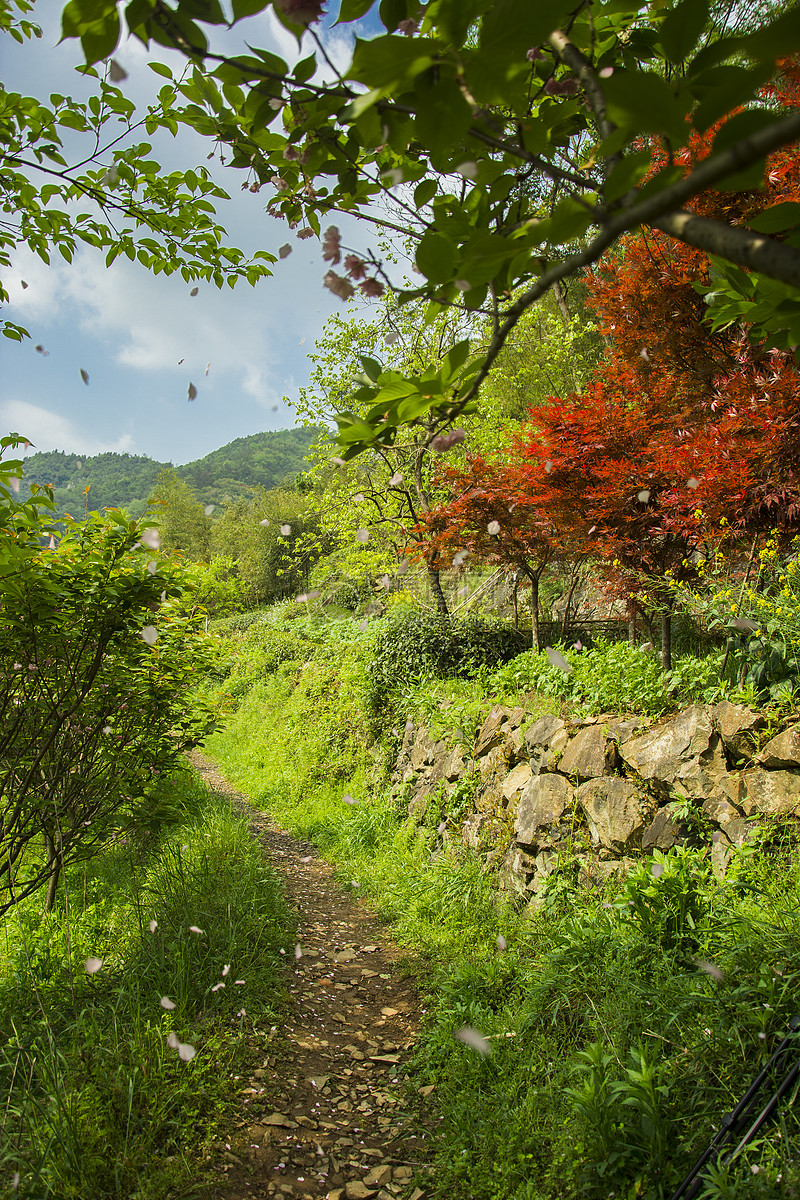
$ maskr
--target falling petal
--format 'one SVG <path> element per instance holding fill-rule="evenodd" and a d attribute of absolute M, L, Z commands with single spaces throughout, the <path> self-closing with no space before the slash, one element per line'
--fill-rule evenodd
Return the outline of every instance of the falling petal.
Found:
<path fill-rule="evenodd" d="M 128 78 L 128 74 L 113 57 L 109 63 L 109 80 L 113 83 L 119 83 Z"/>
<path fill-rule="evenodd" d="M 225 988 L 225 984 L 222 980 L 215 985 L 210 988 L 211 992 L 214 993 L 221 989 Z"/>
<path fill-rule="evenodd" d="M 454 567 L 458 567 L 462 566 L 470 552 L 464 549 L 457 552 L 453 557 L 452 564 Z"/>
<path fill-rule="evenodd" d="M 454 1030 L 454 1038 L 473 1049 L 483 1056 L 488 1056 L 491 1052 L 491 1048 L 486 1038 L 475 1029 L 469 1026 L 463 1026 Z"/>
<path fill-rule="evenodd" d="M 353 503 L 363 503 L 365 499 L 363 493 L 358 493 L 353 496 Z"/>
<path fill-rule="evenodd" d="M 361 631 L 365 631 L 369 625 L 369 621 L 366 619 L 359 624 L 359 628 Z"/>
<path fill-rule="evenodd" d="M 225 964 L 221 973 L 223 978 L 227 976 L 230 970 L 230 964 Z"/>
<path fill-rule="evenodd" d="M 501 933 L 497 937 L 497 944 L 498 950 L 502 952 L 507 949 L 507 942 L 505 938 Z"/>
<path fill-rule="evenodd" d="M 199 287 L 195 286 L 195 287 L 191 289 L 190 293 L 189 293 L 191 297 L 195 297 L 198 295 L 199 291 Z"/>
<path fill-rule="evenodd" d="M 141 637 L 149 646 L 153 646 L 157 639 L 158 635 L 157 631 L 153 625 L 146 625 L 141 631 Z"/>
<path fill-rule="evenodd" d="M 48 356 L 49 352 L 45 350 L 44 346 L 38 343 L 35 348 L 37 352 L 44 356 Z"/>
<path fill-rule="evenodd" d="M 173 1011 L 176 1007 L 176 1003 L 171 1000 L 168 996 L 162 996 L 160 999 L 160 1003 L 161 1007 L 168 1011 Z"/>
<path fill-rule="evenodd" d="M 744 634 L 748 634 L 752 633 L 760 627 L 757 622 L 744 618 L 737 618 L 731 622 L 731 625 L 740 632 Z"/>
<path fill-rule="evenodd" d="M 362 528 L 356 531 L 356 536 L 357 540 L 363 543 L 365 543 L 369 540 L 370 536 L 370 531 L 366 529 Z"/>
<path fill-rule="evenodd" d="M 270 523 L 269 519 L 264 518 L 266 519 L 261 520 L 259 523 L 262 527 L 267 527 Z"/>
<path fill-rule="evenodd" d="M 84 384 L 88 386 L 89 380 L 89 374 L 85 369 L 81 368 L 80 371 L 80 375 Z"/>
<path fill-rule="evenodd" d="M 205 373 L 204 371 L 205 376 L 208 376 L 210 368 L 210 362 L 206 364 Z"/>
<path fill-rule="evenodd" d="M 167 1044 L 172 1048 L 177 1049 L 179 1044 L 179 1040 L 176 1034 L 172 1030 L 167 1037 Z"/>
<path fill-rule="evenodd" d="M 10 477 L 9 481 L 12 491 L 16 494 L 18 494 L 20 489 L 20 479 L 17 477 Z"/>
<path fill-rule="evenodd" d="M 280 247 L 278 253 L 280 260 L 284 259 L 290 255 L 292 251 L 292 246 L 287 243 Z"/>
<path fill-rule="evenodd" d="M 442 821 L 439 825 L 437 829 L 437 834 L 441 837 L 447 828 L 447 821 Z"/>
<path fill-rule="evenodd" d="M 177 1047 L 178 1054 L 182 1061 L 190 1061 L 196 1056 L 196 1050 L 193 1045 L 186 1043 L 179 1043 Z"/>
<path fill-rule="evenodd" d="M 345 793 L 342 797 L 343 802 L 349 805 L 355 805 L 359 803 L 351 794 Z"/>
<path fill-rule="evenodd" d="M 339 467 L 345 467 L 345 460 L 340 457 L 332 457 L 330 461 L 335 465 Z"/>
<path fill-rule="evenodd" d="M 386 345 L 390 345 L 394 344 L 399 341 L 401 336 L 399 332 L 395 331 L 391 331 L 384 336 L 384 341 Z"/>
<path fill-rule="evenodd" d="M 490 535 L 495 536 L 499 534 L 501 529 L 499 522 L 495 520 L 493 520 L 487 524 L 487 531 Z"/>
<path fill-rule="evenodd" d="M 405 558 L 400 560 L 397 569 L 397 574 L 401 576 L 407 574 L 410 568 L 410 560 Z"/>
<path fill-rule="evenodd" d="M 187 397 L 189 401 L 194 401 L 198 394 L 196 386 L 190 381 L 188 388 Z"/>
<path fill-rule="evenodd" d="M 237 986 L 244 986 L 245 984 L 245 980 L 243 979 L 238 979 L 234 981 L 234 985 Z M 238 1014 L 236 1015 L 240 1015 L 242 1014 Z M 242 1012 L 244 1011 L 243 1009 Z"/>
<path fill-rule="evenodd" d="M 696 490 L 699 486 L 699 481 L 695 477 L 691 477 L 687 482 L 686 486 L 692 490 Z"/>
<path fill-rule="evenodd" d="M 456 172 L 464 178 L 473 180 L 477 177 L 478 171 L 478 165 L 473 161 L 467 161 L 461 163 L 455 168 Z"/>
<path fill-rule="evenodd" d="M 723 982 L 725 977 L 722 970 L 712 962 L 703 960 L 696 960 L 696 965 L 699 970 L 707 974 L 717 982 Z"/>
<path fill-rule="evenodd" d="M 197 935 L 204 935 L 205 931 L 195 925 L 189 926 L 189 931 Z"/>
<path fill-rule="evenodd" d="M 650 499 L 650 494 L 651 494 L 649 489 L 640 489 L 637 494 L 637 499 L 640 503 L 644 504 L 648 504 Z"/>
<path fill-rule="evenodd" d="M 401 473 L 397 472 L 390 477 L 389 482 L 389 486 L 397 486 L 403 482 L 403 477 Z"/>
<path fill-rule="evenodd" d="M 292 530 L 291 525 L 287 524 L 282 524 L 280 527 L 280 532 L 281 536 L 287 537 L 291 535 Z"/>
<path fill-rule="evenodd" d="M 548 474 L 552 473 L 553 467 L 552 460 L 547 460 L 544 465 L 544 471 Z"/>
<path fill-rule="evenodd" d="M 25 280 L 21 280 L 20 282 L 21 284 L 21 288 L 26 291 L 29 285 Z"/>
<path fill-rule="evenodd" d="M 85 964 L 85 969 L 88 975 L 95 974 L 101 969 L 104 960 L 96 957 L 87 957 Z"/>
<path fill-rule="evenodd" d="M 154 933 L 157 927 L 158 922 L 154 918 L 149 923 L 149 929 L 151 933 Z"/>
<path fill-rule="evenodd" d="M 150 560 L 147 565 L 147 570 L 150 574 L 155 575 L 157 568 L 157 564 L 156 560 Z"/>
<path fill-rule="evenodd" d="M 654 862 L 651 867 L 651 873 L 654 878 L 660 878 L 664 873 L 665 869 L 663 863 Z"/>
<path fill-rule="evenodd" d="M 300 943 L 296 944 L 294 952 L 296 961 L 299 961 L 303 956 L 303 952 Z"/>
<path fill-rule="evenodd" d="M 572 648 L 577 652 L 581 652 L 583 648 L 583 645 L 579 638 L 575 643 L 572 644 Z"/>
<path fill-rule="evenodd" d="M 570 665 L 561 652 L 551 647 L 545 647 L 545 651 L 551 665 L 559 668 L 567 674 L 571 673 L 572 669 Z"/>
<path fill-rule="evenodd" d="M 102 732 L 106 735 L 111 733 L 113 728 L 109 725 L 105 725 L 103 728 Z"/>

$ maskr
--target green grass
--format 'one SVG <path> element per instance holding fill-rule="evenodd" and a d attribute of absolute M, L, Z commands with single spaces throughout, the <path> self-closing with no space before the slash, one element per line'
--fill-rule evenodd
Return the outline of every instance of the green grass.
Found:
<path fill-rule="evenodd" d="M 282 1004 L 279 949 L 292 938 L 291 924 L 278 882 L 243 822 L 224 803 L 187 778 L 166 781 L 163 814 L 171 819 L 160 835 L 111 848 L 84 867 L 69 870 L 60 907 L 47 918 L 40 915 L 41 897 L 31 897 L 7 916 L 0 939 L 0 1179 L 0 1195 L 83 1200 L 158 1200 L 162 1197 L 206 1194 L 205 1149 L 231 1109 L 247 1054 L 245 1034 L 254 1027 L 277 1022 Z M 167 1041 L 170 1032 L 197 1051 L 192 1061 L 183 1061 Z M 104 960 L 99 972 L 88 975 L 85 964 L 90 957 Z M 226 988 L 213 991 L 227 963 Z M 175 1009 L 162 1008 L 161 997 L 169 997 Z M 9 1186 L 18 1172 L 18 1194 Z"/>
<path fill-rule="evenodd" d="M 398 747 L 398 734 L 386 726 L 381 746 L 370 745 L 375 726 L 359 678 L 364 651 L 341 640 L 335 648 L 318 635 L 302 663 L 278 667 L 242 694 L 237 712 L 207 746 L 233 780 L 290 831 L 313 840 L 337 866 L 343 884 L 357 888 L 392 923 L 394 937 L 414 950 L 429 1018 L 414 1066 L 414 1085 L 433 1084 L 440 1117 L 433 1188 L 440 1200 L 554 1200 L 572 1196 L 596 1200 L 667 1200 L 787 1028 L 800 978 L 800 867 L 792 832 L 775 829 L 761 846 L 743 849 L 722 884 L 713 877 L 704 850 L 678 851 L 642 861 L 625 882 L 590 892 L 575 887 L 576 867 L 568 861 L 545 895 L 542 910 L 521 912 L 497 893 L 484 861 L 439 835 L 439 821 L 457 817 L 437 799 L 419 827 L 387 790 L 386 767 Z M 719 1169 L 702 1194 L 710 1200 L 800 1195 L 800 1135 L 793 1103 L 736 1164 Z M 449 697 L 467 725 L 480 721 L 488 681 L 479 677 L 397 691 L 395 711 L 439 713 L 444 726 Z M 511 663 L 496 673 L 504 703 L 512 702 L 529 683 Z M 493 1052 L 485 1057 L 453 1036 L 467 1026 L 486 1037 Z M 724 973 L 721 982 L 698 968 L 697 962 L 711 962 Z"/>

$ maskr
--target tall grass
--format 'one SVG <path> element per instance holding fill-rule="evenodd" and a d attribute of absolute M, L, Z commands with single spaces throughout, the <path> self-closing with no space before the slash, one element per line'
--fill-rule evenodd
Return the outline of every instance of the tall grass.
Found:
<path fill-rule="evenodd" d="M 277 1021 L 281 1000 L 279 949 L 291 938 L 290 922 L 279 885 L 246 828 L 225 803 L 186 778 L 165 783 L 165 810 L 173 813 L 171 827 L 146 839 L 108 849 L 99 859 L 68 872 L 63 906 L 45 918 L 33 896 L 7 916 L 0 943 L 0 1195 L 85 1200 L 199 1195 L 209 1174 L 202 1161 L 209 1140 L 231 1106 L 247 1051 L 244 1033 L 255 1024 Z M 197 1053 L 186 1062 L 168 1042 L 170 1033 Z M 85 969 L 88 958 L 102 959 L 102 967 L 92 975 Z M 164 996 L 175 1008 L 162 1007 Z"/>
<path fill-rule="evenodd" d="M 381 747 L 370 746 L 371 729 L 357 681 L 358 657 L 320 643 L 300 664 L 266 674 L 242 696 L 238 711 L 208 745 L 232 779 L 293 832 L 313 840 L 336 865 L 343 883 L 364 895 L 392 922 L 394 935 L 426 960 L 419 981 L 427 993 L 428 1023 L 414 1066 L 416 1085 L 432 1084 L 440 1118 L 432 1192 L 443 1200 L 549 1200 L 580 1196 L 592 1200 L 667 1200 L 787 1029 L 800 979 L 800 871 L 793 832 L 777 830 L 739 851 L 723 883 L 711 874 L 706 846 L 642 859 L 625 880 L 593 891 L 577 887 L 578 864 L 564 855 L 563 869 L 543 895 L 543 907 L 518 909 L 498 895 L 485 862 L 448 842 L 446 805 L 430 804 L 427 825 L 417 826 L 386 788 L 385 767 L 397 747 L 397 734 L 386 729 Z M 715 1165 L 701 1195 L 711 1200 L 800 1195 L 800 1134 L 792 1096 L 782 1115 L 735 1163 Z M 485 1036 L 492 1053 L 483 1055 L 454 1036 L 466 1026 Z M 506 668 L 508 688 L 528 685 Z"/>

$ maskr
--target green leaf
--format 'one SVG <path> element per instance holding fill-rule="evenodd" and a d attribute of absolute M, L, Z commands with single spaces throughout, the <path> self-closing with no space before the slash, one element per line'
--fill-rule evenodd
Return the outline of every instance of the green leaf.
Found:
<path fill-rule="evenodd" d="M 414 203 L 418 209 L 423 207 L 431 200 L 438 190 L 438 179 L 429 177 L 423 180 L 414 190 Z"/>
<path fill-rule="evenodd" d="M 316 70 L 316 58 L 314 53 L 307 57 L 296 64 L 292 73 L 293 78 L 300 82 L 305 82 L 313 76 Z"/>
<path fill-rule="evenodd" d="M 777 119 L 776 113 L 763 109 L 750 109 L 733 116 L 721 127 L 714 140 L 711 159 L 715 154 L 733 147 L 754 133 L 770 127 Z M 765 167 L 765 159 L 761 158 L 719 181 L 715 186 L 716 190 L 725 191 L 747 190 L 762 186 Z"/>
<path fill-rule="evenodd" d="M 469 355 L 470 347 L 470 339 L 464 339 L 454 345 L 446 355 L 443 361 L 441 374 L 444 380 L 450 379 L 457 374 Z"/>
<path fill-rule="evenodd" d="M 342 0 L 337 18 L 335 24 L 354 21 L 359 19 L 365 15 L 374 4 L 376 0 Z"/>
<path fill-rule="evenodd" d="M 358 356 L 367 377 L 372 383 L 376 383 L 384 370 L 383 365 L 377 360 L 369 356 L 363 355 Z"/>
<path fill-rule="evenodd" d="M 472 123 L 472 113 L 453 75 L 445 75 L 440 71 L 434 79 L 432 71 L 417 78 L 415 89 L 415 130 L 421 143 L 429 148 L 434 155 L 450 151 L 462 141 Z"/>
<path fill-rule="evenodd" d="M 768 234 L 782 232 L 800 224 L 800 202 L 784 202 L 767 208 L 757 216 L 748 220 L 748 226 L 755 231 Z"/>
<path fill-rule="evenodd" d="M 660 39 L 668 60 L 674 63 L 682 63 L 687 57 L 699 40 L 707 24 L 709 13 L 709 0 L 681 0 L 665 15 L 660 32 Z"/>
<path fill-rule="evenodd" d="M 440 49 L 439 44 L 429 39 L 409 38 L 387 35 L 368 41 L 356 39 L 352 64 L 349 74 L 351 78 L 371 88 L 391 88 L 397 85 L 409 86 L 417 75 L 431 66 L 434 56 Z"/>
<path fill-rule="evenodd" d="M 489 5 L 481 5 L 485 10 L 480 32 L 480 55 L 496 59 L 498 67 L 508 58 L 524 60 L 528 50 L 540 46 L 559 25 L 568 5 L 558 0 L 539 0 L 535 3 L 522 3 L 518 0 L 495 0 Z"/>
<path fill-rule="evenodd" d="M 232 9 L 234 21 L 253 15 L 264 10 L 267 6 L 264 0 L 232 0 Z"/>
<path fill-rule="evenodd" d="M 172 80 L 172 73 L 170 68 L 166 64 L 159 62 L 149 62 L 148 65 L 149 69 L 160 76 Z"/>
<path fill-rule="evenodd" d="M 630 132 L 666 133 L 679 144 L 686 140 L 688 130 L 684 120 L 687 104 L 680 103 L 669 84 L 655 72 L 615 70 L 614 74 L 603 82 L 607 111 L 610 120 L 621 129 Z"/>
<path fill-rule="evenodd" d="M 423 236 L 417 248 L 415 259 L 417 267 L 427 279 L 434 283 L 442 283 L 448 281 L 452 278 L 457 259 L 456 249 L 452 242 L 442 234 L 429 230 Z"/>
<path fill-rule="evenodd" d="M 418 5 L 407 0 L 381 0 L 379 10 L 380 19 L 385 28 L 390 32 L 396 30 L 401 21 L 417 16 Z"/>
<path fill-rule="evenodd" d="M 432 0 L 425 9 L 425 16 L 437 29 L 441 31 L 450 43 L 458 47 L 462 46 L 471 27 L 489 7 L 490 0 Z"/>

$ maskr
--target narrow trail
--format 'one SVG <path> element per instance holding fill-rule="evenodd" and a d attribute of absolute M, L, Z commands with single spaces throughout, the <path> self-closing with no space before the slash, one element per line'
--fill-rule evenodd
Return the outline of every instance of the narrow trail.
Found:
<path fill-rule="evenodd" d="M 415 1043 L 420 1027 L 420 998 L 402 967 L 403 952 L 392 944 L 381 921 L 333 879 L 333 868 L 319 859 L 311 845 L 295 840 L 233 790 L 211 761 L 195 751 L 190 759 L 206 783 L 245 815 L 272 865 L 283 877 L 288 901 L 297 914 L 300 955 L 287 946 L 287 982 L 290 1000 L 284 1024 L 273 1033 L 254 1038 L 250 1056 L 254 1066 L 240 1093 L 240 1115 L 223 1151 L 215 1200 L 249 1200 L 254 1197 L 344 1200 L 422 1200 L 430 1194 L 426 1188 L 426 1131 L 435 1121 L 425 1113 L 425 1094 L 412 1106 L 398 1076 Z"/>

